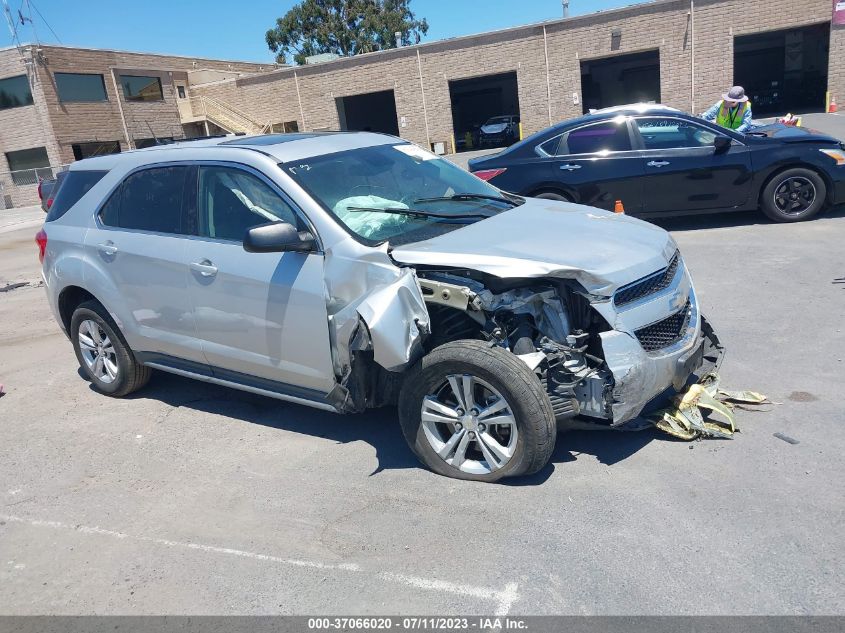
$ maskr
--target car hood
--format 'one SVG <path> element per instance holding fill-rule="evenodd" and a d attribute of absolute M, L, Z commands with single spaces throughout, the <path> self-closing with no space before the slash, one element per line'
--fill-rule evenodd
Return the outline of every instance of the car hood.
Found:
<path fill-rule="evenodd" d="M 498 123 L 494 124 L 488 124 L 484 125 L 480 128 L 483 133 L 490 134 L 500 133 L 504 131 L 507 127 L 508 123 Z"/>
<path fill-rule="evenodd" d="M 839 141 L 833 137 L 809 128 L 794 126 L 788 126 L 782 123 L 774 123 L 772 124 L 754 127 L 750 132 L 752 137 L 763 140 L 768 139 L 788 143 L 801 143 L 814 142 L 826 144 L 839 144 Z"/>
<path fill-rule="evenodd" d="M 391 251 L 392 258 L 399 263 L 410 265 L 470 269 L 503 278 L 557 277 L 575 279 L 591 293 L 609 296 L 619 287 L 665 268 L 677 249 L 670 235 L 659 227 L 624 215 L 566 202 L 528 198 L 524 204 L 489 218 L 431 239 L 399 246 Z"/>

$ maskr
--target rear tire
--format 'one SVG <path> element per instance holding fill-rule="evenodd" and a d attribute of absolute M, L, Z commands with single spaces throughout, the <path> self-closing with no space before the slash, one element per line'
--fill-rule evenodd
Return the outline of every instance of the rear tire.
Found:
<path fill-rule="evenodd" d="M 87 378 L 98 392 L 114 397 L 121 397 L 140 389 L 149 381 L 152 370 L 137 363 L 131 350 L 109 314 L 102 305 L 95 301 L 88 301 L 79 305 L 72 315 L 70 329 L 71 339 L 80 367 Z"/>
<path fill-rule="evenodd" d="M 554 200 L 559 201 L 572 202 L 571 198 L 564 194 L 553 192 L 542 192 L 531 197 L 534 197 L 540 199 Z"/>
<path fill-rule="evenodd" d="M 765 187 L 761 195 L 761 208 L 765 215 L 776 222 L 793 222 L 805 220 L 817 214 L 824 206 L 827 195 L 827 188 L 823 179 L 815 171 L 805 168 L 791 168 L 776 174 Z"/>
<path fill-rule="evenodd" d="M 557 427 L 551 404 L 538 378 L 525 363 L 506 350 L 482 341 L 462 340 L 444 344 L 423 358 L 406 377 L 399 399 L 400 424 L 406 441 L 423 464 L 438 474 L 459 479 L 493 482 L 502 478 L 536 473 L 546 465 L 554 449 Z"/>

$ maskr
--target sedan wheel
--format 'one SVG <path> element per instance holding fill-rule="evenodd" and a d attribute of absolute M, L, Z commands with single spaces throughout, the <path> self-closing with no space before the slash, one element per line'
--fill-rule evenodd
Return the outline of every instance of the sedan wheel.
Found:
<path fill-rule="evenodd" d="M 107 333 L 93 320 L 85 320 L 80 323 L 78 333 L 78 342 L 82 358 L 88 368 L 96 378 L 106 384 L 114 382 L 118 377 L 119 371 L 115 349 Z"/>
<path fill-rule="evenodd" d="M 422 429 L 432 449 L 449 465 L 469 474 L 489 474 L 507 465 L 513 456 L 518 442 L 518 429 L 514 414 L 506 399 L 491 385 L 477 377 L 466 374 L 451 374 L 435 391 L 424 397 L 421 409 Z"/>
<path fill-rule="evenodd" d="M 785 214 L 790 215 L 800 215 L 806 212 L 807 209 L 811 207 L 815 200 L 817 195 L 816 189 L 812 182 L 807 178 L 802 176 L 795 176 L 785 179 L 776 189 L 774 193 L 774 203 L 778 209 Z"/>
<path fill-rule="evenodd" d="M 767 184 L 761 194 L 760 201 L 763 212 L 771 219 L 780 222 L 794 222 L 807 219 L 819 212 L 825 204 L 827 193 L 825 182 L 815 171 L 805 168 L 799 167 L 786 170 L 775 175 Z"/>

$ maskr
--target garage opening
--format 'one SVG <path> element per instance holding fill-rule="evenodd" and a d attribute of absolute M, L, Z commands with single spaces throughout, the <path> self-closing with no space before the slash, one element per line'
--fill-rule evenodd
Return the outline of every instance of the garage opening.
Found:
<path fill-rule="evenodd" d="M 500 74 L 450 81 L 449 87 L 456 151 L 465 151 L 487 147 L 503 147 L 508 146 L 519 140 L 519 106 L 517 76 L 516 71 Z"/>
<path fill-rule="evenodd" d="M 580 64 L 583 110 L 585 114 L 590 110 L 635 103 L 656 103 L 660 101 L 660 64 L 659 49 L 643 52 L 598 59 L 582 60 Z"/>
<path fill-rule="evenodd" d="M 341 130 L 378 132 L 399 136 L 399 132 L 394 94 L 393 90 L 383 91 L 336 98 L 336 103 Z"/>
<path fill-rule="evenodd" d="M 830 28 L 829 22 L 801 28 L 734 37 L 734 84 L 743 86 L 752 102 L 752 111 L 754 116 L 781 114 L 793 112 L 824 111 L 827 86 Z"/>

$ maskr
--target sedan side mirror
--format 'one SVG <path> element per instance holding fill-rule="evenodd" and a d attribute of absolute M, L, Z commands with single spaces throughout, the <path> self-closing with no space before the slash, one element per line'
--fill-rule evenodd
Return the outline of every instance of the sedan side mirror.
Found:
<path fill-rule="evenodd" d="M 722 153 L 727 151 L 731 147 L 732 143 L 732 139 L 729 137 L 721 135 L 717 135 L 714 139 L 713 143 L 716 153 Z"/>
<path fill-rule="evenodd" d="M 258 253 L 281 252 L 310 252 L 316 249 L 316 241 L 313 235 L 307 231 L 300 232 L 290 223 L 279 221 L 252 227 L 246 232 L 243 243 L 244 251 Z"/>

